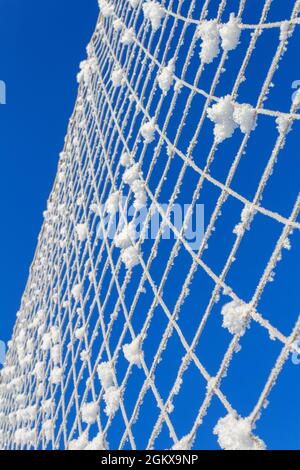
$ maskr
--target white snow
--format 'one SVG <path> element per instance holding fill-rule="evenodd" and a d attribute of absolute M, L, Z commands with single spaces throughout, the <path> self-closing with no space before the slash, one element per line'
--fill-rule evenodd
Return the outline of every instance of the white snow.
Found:
<path fill-rule="evenodd" d="M 158 1 L 147 0 L 143 5 L 143 12 L 146 19 L 150 20 L 153 31 L 155 31 L 159 29 L 161 25 L 162 19 L 164 18 L 165 14 L 164 10 Z"/>
<path fill-rule="evenodd" d="M 207 114 L 209 118 L 215 125 L 214 130 L 215 141 L 219 143 L 226 139 L 231 137 L 238 126 L 242 133 L 249 133 L 256 128 L 256 113 L 254 108 L 248 104 L 238 104 L 233 101 L 230 95 L 227 95 L 219 99 L 220 100 L 207 110 Z"/>
<path fill-rule="evenodd" d="M 139 250 L 137 246 L 130 246 L 122 251 L 121 256 L 121 258 L 127 269 L 129 270 L 139 264 Z"/>
<path fill-rule="evenodd" d="M 185 436 L 179 441 L 175 444 L 173 445 L 172 450 L 177 450 L 175 451 L 182 450 L 191 450 L 193 443 L 193 437 L 189 434 Z"/>
<path fill-rule="evenodd" d="M 220 25 L 219 31 L 221 38 L 221 45 L 224 51 L 229 51 L 234 50 L 238 45 L 240 40 L 241 30 L 240 24 L 240 20 L 235 17 L 234 13 L 231 13 L 228 23 Z"/>
<path fill-rule="evenodd" d="M 114 191 L 116 192 L 111 193 L 106 202 L 106 212 L 111 215 L 114 215 L 119 210 L 120 196 L 120 192 L 118 191 Z"/>
<path fill-rule="evenodd" d="M 60 342 L 60 331 L 58 327 L 57 326 L 53 326 L 50 328 L 51 338 L 52 342 L 54 345 Z"/>
<path fill-rule="evenodd" d="M 108 362 L 104 362 L 98 365 L 97 371 L 99 379 L 104 390 L 108 390 L 110 387 L 114 386 L 113 370 L 111 366 Z"/>
<path fill-rule="evenodd" d="M 238 124 L 233 120 L 234 109 L 234 105 L 229 94 L 224 97 L 220 98 L 220 100 L 210 108 L 207 110 L 207 114 L 210 120 L 215 124 L 214 131 L 214 135 L 217 142 L 221 142 L 226 139 L 232 136 Z"/>
<path fill-rule="evenodd" d="M 85 327 L 83 326 L 84 327 L 77 328 L 75 331 L 75 337 L 79 340 L 83 338 L 85 333 Z"/>
<path fill-rule="evenodd" d="M 134 209 L 139 210 L 147 206 L 147 195 L 145 189 L 145 184 L 144 182 L 141 178 L 140 180 L 136 180 L 132 183 L 131 188 L 133 192 L 135 197 L 134 204 Z"/>
<path fill-rule="evenodd" d="M 51 346 L 51 333 L 46 333 L 43 335 L 42 342 L 42 346 L 41 346 L 43 351 L 47 351 Z"/>
<path fill-rule="evenodd" d="M 251 424 L 248 419 L 237 418 L 230 414 L 220 419 L 215 427 L 213 432 L 218 436 L 218 441 L 221 448 L 225 450 L 265 450 L 265 445 L 262 441 L 252 434 Z"/>
<path fill-rule="evenodd" d="M 153 117 L 151 120 L 143 124 L 140 129 L 142 137 L 144 138 L 145 143 L 149 144 L 150 143 L 155 139 L 155 120 Z"/>
<path fill-rule="evenodd" d="M 247 104 L 243 104 L 241 105 L 235 105 L 233 117 L 234 121 L 239 125 L 242 132 L 246 134 L 250 133 L 251 131 L 255 129 L 256 125 L 256 114 L 255 110 L 251 105 Z"/>
<path fill-rule="evenodd" d="M 135 163 L 126 170 L 123 175 L 123 181 L 125 184 L 132 185 L 136 180 L 140 179 L 141 174 L 140 167 L 139 163 Z"/>
<path fill-rule="evenodd" d="M 96 435 L 93 440 L 86 445 L 84 449 L 86 451 L 92 451 L 103 450 L 107 450 L 107 445 L 105 440 L 102 434 L 100 433 Z"/>
<path fill-rule="evenodd" d="M 115 68 L 111 75 L 111 80 L 113 84 L 114 87 L 118 87 L 122 85 L 123 85 L 124 81 L 125 81 L 124 77 L 124 73 L 121 67 L 119 67 L 119 66 Z"/>
<path fill-rule="evenodd" d="M 121 37 L 121 43 L 124 45 L 129 45 L 133 42 L 135 35 L 134 29 L 132 28 L 128 29 L 125 29 Z"/>
<path fill-rule="evenodd" d="M 97 371 L 101 384 L 105 392 L 103 396 L 106 405 L 105 412 L 107 416 L 111 417 L 115 414 L 119 407 L 120 399 L 120 392 L 118 388 L 114 384 L 113 368 L 108 362 L 104 362 L 98 365 Z"/>
<path fill-rule="evenodd" d="M 98 415 L 99 417 L 100 410 L 99 405 L 95 402 L 90 402 L 84 404 L 81 409 L 81 413 L 83 422 L 87 424 L 92 424 L 96 422 Z"/>
<path fill-rule="evenodd" d="M 170 89 L 174 81 L 175 66 L 175 62 L 174 59 L 171 59 L 166 67 L 164 67 L 158 77 L 158 84 L 164 95 L 166 95 Z"/>
<path fill-rule="evenodd" d="M 230 333 L 234 335 L 236 334 L 243 335 L 247 326 L 249 321 L 248 317 L 249 313 L 249 305 L 241 301 L 237 301 L 233 300 L 223 306 L 221 313 L 223 317 L 223 322 L 222 326 L 228 329 Z"/>
<path fill-rule="evenodd" d="M 109 17 L 113 15 L 114 13 L 114 7 L 111 3 L 106 0 L 98 0 L 99 6 L 100 9 L 103 16 L 104 17 Z"/>
<path fill-rule="evenodd" d="M 130 5 L 132 8 L 136 8 L 140 2 L 140 0 L 128 0 Z"/>
<path fill-rule="evenodd" d="M 54 367 L 51 371 L 50 376 L 50 382 L 55 385 L 61 384 L 60 383 L 62 379 L 63 375 L 63 373 L 62 368 L 58 367 Z"/>
<path fill-rule="evenodd" d="M 113 387 L 108 388 L 103 397 L 107 408 L 103 409 L 107 416 L 112 417 L 114 416 L 118 409 L 120 404 L 120 393 L 119 389 L 113 386 Z"/>
<path fill-rule="evenodd" d="M 61 362 L 60 361 L 61 348 L 59 344 L 56 345 L 52 347 L 50 352 L 50 356 L 54 364 L 57 365 Z"/>
<path fill-rule="evenodd" d="M 54 427 L 53 423 L 51 419 L 47 419 L 49 420 L 44 421 L 42 425 L 42 430 L 44 434 L 46 441 L 47 442 L 49 442 L 51 440 L 52 434 Z"/>
<path fill-rule="evenodd" d="M 114 240 L 115 244 L 117 248 L 125 249 L 129 247 L 134 244 L 137 237 L 135 226 L 134 222 L 132 221 L 124 226 L 121 232 L 115 235 Z"/>
<path fill-rule="evenodd" d="M 135 365 L 140 368 L 141 368 L 141 361 L 143 357 L 143 352 L 141 347 L 142 341 L 140 335 L 139 335 L 129 344 L 125 344 L 123 347 L 123 352 L 126 359 L 131 365 Z"/>
<path fill-rule="evenodd" d="M 120 164 L 125 167 L 130 167 L 128 166 L 132 165 L 132 159 L 130 154 L 126 152 L 123 152 L 120 159 Z"/>
<path fill-rule="evenodd" d="M 84 450 L 88 444 L 88 436 L 87 432 L 83 432 L 78 438 L 71 441 L 70 442 L 68 446 L 68 450 L 71 451 L 77 451 Z"/>
<path fill-rule="evenodd" d="M 80 63 L 80 71 L 77 76 L 77 80 L 79 84 L 80 83 L 82 82 L 86 85 L 88 84 L 92 76 L 98 69 L 98 65 L 97 60 L 94 56 L 85 60 Z"/>
<path fill-rule="evenodd" d="M 81 223 L 83 224 L 77 224 L 76 227 L 77 236 L 79 241 L 81 242 L 85 241 L 88 235 L 88 228 L 86 223 Z"/>
<path fill-rule="evenodd" d="M 115 31 L 118 31 L 122 30 L 123 26 L 123 23 L 121 19 L 119 18 L 118 18 L 113 21 L 113 29 L 114 27 Z"/>
<path fill-rule="evenodd" d="M 203 64 L 209 64 L 218 56 L 219 52 L 220 39 L 218 25 L 216 20 L 207 20 L 198 26 L 197 31 L 197 35 L 202 41 L 201 45 L 200 58 Z"/>
<path fill-rule="evenodd" d="M 287 133 L 290 129 L 290 126 L 291 124 L 288 117 L 284 116 L 278 116 L 276 119 L 276 126 L 279 133 L 279 134 L 283 134 Z"/>
<path fill-rule="evenodd" d="M 77 300 L 79 299 L 83 289 L 83 287 L 81 283 L 74 285 L 71 291 L 72 294 L 75 300 Z"/>
<path fill-rule="evenodd" d="M 241 222 L 234 227 L 233 232 L 235 234 L 238 236 L 242 235 L 246 231 L 244 230 L 249 230 L 255 214 L 255 209 L 250 204 L 246 204 L 243 209 L 241 213 Z"/>

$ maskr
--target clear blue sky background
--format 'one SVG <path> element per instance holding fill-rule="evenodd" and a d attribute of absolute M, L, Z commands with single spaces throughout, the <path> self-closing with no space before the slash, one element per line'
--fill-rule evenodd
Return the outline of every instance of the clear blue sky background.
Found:
<path fill-rule="evenodd" d="M 85 49 L 94 28 L 98 12 L 97 0 L 53 0 L 47 3 L 36 0 L 0 0 L 0 79 L 7 83 L 7 106 L 0 106 L 0 152 L 1 156 L 0 191 L 1 222 L 0 239 L 0 338 L 7 341 L 10 337 L 42 221 L 42 214 L 55 176 L 58 154 L 62 148 L 68 120 L 73 108 L 77 88 L 76 77 L 79 63 L 85 56 Z M 222 389 L 242 415 L 247 415 L 253 407 L 280 350 L 279 342 L 271 342 L 265 332 L 255 324 L 242 341 L 242 351 L 232 362 L 228 378 L 224 380 Z M 271 396 L 271 405 L 265 410 L 257 428 L 257 434 L 272 448 L 299 448 L 300 438 L 299 422 L 300 414 L 299 398 L 300 368 L 288 361 Z M 275 282 L 268 286 L 259 305 L 259 311 L 285 334 L 289 333 L 300 311 L 299 294 L 299 234 L 295 233 L 292 239 L 293 249 L 279 265 Z M 249 301 L 282 227 L 258 215 L 240 250 L 236 261 L 228 277 L 228 281 L 242 298 Z M 297 123 L 280 158 L 272 179 L 266 190 L 262 205 L 288 216 L 299 189 L 299 124 Z M 248 198 L 252 197 L 275 140 L 276 130 L 273 118 L 261 118 L 254 139 L 250 140 L 246 155 L 233 182 L 233 188 Z M 272 109 L 289 110 L 292 81 L 300 79 L 299 56 L 299 26 L 274 81 L 275 86 L 264 106 Z M 215 374 L 230 339 L 229 333 L 221 328 L 220 308 L 229 298 L 222 297 L 208 323 L 197 353 L 211 374 Z M 216 272 L 220 272 L 233 241 L 232 229 L 239 219 L 241 205 L 231 200 L 225 206 L 205 259 Z M 278 31 L 269 30 L 257 48 L 254 61 L 249 64 L 246 85 L 241 87 L 240 101 L 254 103 L 277 44 Z M 177 404 L 174 419 L 175 427 L 182 429 L 182 434 L 188 432 L 206 386 L 191 369 L 185 379 L 185 389 Z M 195 314 L 206 307 L 212 285 L 200 271 L 195 277 L 191 293 L 181 314 L 180 325 L 188 338 L 200 320 Z M 199 432 L 195 448 L 217 448 L 216 439 L 211 430 L 224 411 L 215 398 Z M 237 132 L 235 138 L 222 145 L 212 168 L 212 175 L 223 181 L 241 137 Z M 232 60 L 218 87 L 218 95 L 222 96 L 229 91 L 236 73 L 235 65 L 241 62 L 249 35 L 240 48 L 231 55 Z M 175 373 L 177 364 L 172 353 L 177 347 L 175 338 L 157 374 L 165 393 L 169 386 L 167 377 Z M 268 20 L 279 20 L 288 17 L 294 2 L 290 0 L 274 0 Z M 187 271 L 183 270 L 173 277 L 165 290 L 165 299 L 173 306 L 172 294 L 179 289 Z M 212 212 L 218 193 L 207 185 L 204 190 L 201 202 L 205 203 L 207 220 Z M 245 17 L 248 22 L 257 22 L 260 0 L 248 1 Z M 200 167 L 211 143 L 211 124 L 207 122 L 209 138 L 201 143 L 199 154 L 195 151 L 195 158 Z M 203 88 L 208 88 L 214 69 L 214 65 L 203 77 Z M 147 419 L 143 419 L 136 425 L 142 436 L 147 427 Z M 163 446 L 169 437 L 165 429 L 157 442 Z M 237 1 L 232 0 L 226 14 L 236 10 Z M 157 332 L 164 324 L 157 314 Z M 192 174 L 185 190 L 188 196 L 190 182 L 194 184 Z M 196 120 L 192 113 L 190 130 Z M 205 294 L 199 296 L 199 285 Z M 154 406 L 149 401 L 148 411 Z M 187 142 L 190 137 L 187 125 Z M 182 263 L 187 261 L 182 254 Z M 155 274 L 159 277 L 159 266 Z"/>

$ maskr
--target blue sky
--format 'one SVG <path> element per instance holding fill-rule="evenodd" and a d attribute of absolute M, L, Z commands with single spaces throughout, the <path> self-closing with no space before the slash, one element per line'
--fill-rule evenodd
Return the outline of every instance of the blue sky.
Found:
<path fill-rule="evenodd" d="M 35 0 L 0 0 L 0 79 L 7 83 L 7 106 L 0 106 L 1 142 L 0 204 L 1 208 L 0 253 L 1 259 L 0 282 L 0 337 L 5 341 L 9 339 L 42 222 L 42 214 L 55 176 L 58 154 L 62 148 L 68 120 L 73 108 L 77 88 L 76 77 L 79 62 L 85 57 L 85 49 L 95 25 L 98 9 L 96 0 L 54 0 L 50 2 Z M 222 389 L 243 416 L 250 412 L 280 351 L 279 342 L 271 342 L 267 334 L 255 324 L 242 340 L 242 352 L 234 358 Z M 299 448 L 300 436 L 299 376 L 300 368 L 288 361 L 271 395 L 271 403 L 258 423 L 257 434 L 272 448 Z M 293 248 L 279 265 L 274 283 L 268 285 L 259 304 L 259 312 L 284 333 L 288 335 L 300 312 L 299 289 L 299 234 L 295 232 L 291 240 Z M 237 259 L 228 275 L 227 281 L 245 301 L 249 301 L 282 228 L 274 222 L 258 215 L 240 248 Z M 279 159 L 271 181 L 266 188 L 262 204 L 271 210 L 288 217 L 299 188 L 299 122 L 297 122 Z M 261 117 L 254 137 L 250 139 L 246 154 L 231 187 L 249 199 L 253 196 L 277 135 L 273 117 Z M 300 79 L 299 60 L 299 26 L 274 78 L 274 86 L 265 104 L 266 108 L 287 111 L 290 105 L 293 81 Z M 216 271 L 220 273 L 234 239 L 232 229 L 238 221 L 242 205 L 229 198 L 203 260 Z M 239 101 L 254 104 L 277 43 L 278 31 L 270 30 L 265 33 L 258 45 L 247 72 L 247 80 L 240 90 Z M 215 373 L 230 340 L 228 332 L 221 328 L 220 307 L 229 299 L 222 296 L 221 303 L 216 305 L 197 349 L 197 353 L 211 374 Z M 182 310 L 179 323 L 187 338 L 191 338 L 199 319 L 198 314 L 207 305 L 213 284 L 200 269 L 194 279 L 190 294 Z M 183 434 L 188 432 L 206 385 L 192 368 L 185 378 L 185 387 L 176 407 L 174 422 Z M 211 170 L 213 176 L 223 182 L 242 137 L 237 131 L 234 138 L 220 146 Z M 225 412 L 215 398 L 208 414 L 200 428 L 195 446 L 199 448 L 218 448 L 211 429 Z M 180 348 L 174 337 L 157 372 L 163 395 L 167 392 L 181 356 L 173 354 Z M 221 96 L 229 92 L 250 37 L 250 32 L 244 35 L 240 48 L 233 52 L 216 93 Z M 164 299 L 172 306 L 191 262 L 182 251 L 177 261 L 181 267 L 172 273 L 164 291 Z M 194 157 L 200 167 L 212 143 L 212 124 L 207 121 L 204 128 L 206 135 L 195 148 Z M 284 20 L 290 13 L 294 1 L 274 0 L 268 21 Z M 200 201 L 205 204 L 206 220 L 210 217 L 219 194 L 215 187 L 205 184 Z M 149 428 L 156 409 L 150 398 L 146 397 L 144 414 L 137 424 L 137 431 Z M 248 23 L 257 22 L 261 0 L 248 1 L 245 16 Z M 181 202 L 189 202 L 197 178 L 190 172 L 183 183 L 184 195 Z M 160 260 L 153 265 L 153 276 L 158 282 L 170 249 L 168 245 L 164 245 Z M 172 169 L 173 176 L 163 188 L 162 195 L 167 200 L 182 164 L 175 160 Z M 193 107 L 184 135 L 186 141 L 180 144 L 187 147 L 197 118 L 197 108 Z M 153 333 L 163 331 L 165 318 L 159 310 L 152 325 Z M 204 73 L 202 87 L 207 90 L 215 69 L 215 63 Z M 150 183 L 154 188 L 167 155 L 162 150 L 160 166 Z M 134 391 L 141 376 L 133 375 L 128 389 Z M 164 428 L 157 444 L 164 446 L 169 439 Z M 236 11 L 237 1 L 231 0 L 225 14 Z M 177 126 L 176 113 L 168 135 L 173 136 Z M 139 308 L 146 310 L 151 299 L 146 296 Z M 195 70 L 192 63 L 186 79 L 192 81 Z M 141 326 L 141 320 L 135 317 L 135 331 Z M 218 2 L 212 1 L 211 18 Z M 156 345 L 148 344 L 150 356 Z M 117 442 L 117 434 L 109 439 Z M 147 151 L 150 155 L 153 150 L 151 145 Z M 146 256 L 150 248 L 145 247 Z M 141 274 L 137 269 L 136 278 Z"/>
<path fill-rule="evenodd" d="M 79 67 L 79 61 L 84 59 L 86 55 L 85 48 L 95 27 L 98 11 L 97 3 L 93 0 L 56 0 L 49 2 L 41 2 L 37 0 L 0 0 L 1 17 L 0 22 L 0 79 L 5 81 L 7 86 L 7 106 L 0 106 L 1 138 L 1 159 L 2 165 L 0 189 L 2 229 L 1 234 L 1 292 L 0 296 L 1 336 L 5 340 L 9 338 L 26 280 L 42 221 L 42 214 L 54 180 L 59 153 L 62 149 L 68 121 L 72 111 L 77 91 L 76 75 Z"/>

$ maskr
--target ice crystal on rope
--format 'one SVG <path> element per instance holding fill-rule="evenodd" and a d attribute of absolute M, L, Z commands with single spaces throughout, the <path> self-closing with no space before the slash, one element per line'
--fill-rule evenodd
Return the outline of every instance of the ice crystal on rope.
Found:
<path fill-rule="evenodd" d="M 92 424 L 96 421 L 100 411 L 99 405 L 97 403 L 91 402 L 90 403 L 86 403 L 82 406 L 81 413 L 83 422 L 87 424 Z"/>

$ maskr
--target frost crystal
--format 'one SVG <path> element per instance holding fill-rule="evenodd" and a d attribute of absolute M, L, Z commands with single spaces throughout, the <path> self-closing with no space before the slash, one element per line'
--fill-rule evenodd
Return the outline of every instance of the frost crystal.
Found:
<path fill-rule="evenodd" d="M 140 0 L 128 0 L 130 5 L 132 8 L 136 8 L 140 2 Z"/>
<path fill-rule="evenodd" d="M 135 163 L 135 164 L 128 168 L 124 173 L 123 178 L 123 182 L 130 185 L 140 178 L 140 174 L 141 174 L 140 170 L 140 166 L 139 163 Z"/>
<path fill-rule="evenodd" d="M 143 9 L 144 15 L 146 19 L 150 20 L 152 28 L 155 31 L 160 28 L 162 19 L 164 18 L 165 14 L 164 10 L 160 4 L 156 1 L 148 0 L 143 4 Z"/>
<path fill-rule="evenodd" d="M 63 373 L 62 368 L 58 367 L 54 367 L 51 372 L 50 375 L 50 382 L 55 385 L 61 384 L 60 383 L 62 379 L 63 375 Z"/>
<path fill-rule="evenodd" d="M 141 134 L 144 139 L 145 143 L 151 143 L 155 138 L 155 121 L 156 120 L 152 119 L 141 126 Z"/>
<path fill-rule="evenodd" d="M 133 42 L 135 35 L 134 29 L 132 28 L 128 29 L 125 29 L 121 37 L 121 43 L 124 45 L 129 45 Z"/>
<path fill-rule="evenodd" d="M 103 436 L 100 432 L 92 441 L 85 446 L 84 450 L 88 451 L 107 450 L 107 445 Z"/>
<path fill-rule="evenodd" d="M 105 412 L 107 416 L 112 417 L 114 416 L 118 409 L 120 404 L 120 392 L 118 388 L 114 387 L 109 387 L 111 388 L 108 388 L 103 397 L 106 404 Z"/>
<path fill-rule="evenodd" d="M 122 251 L 121 256 L 121 258 L 127 269 L 131 269 L 137 265 L 139 264 L 139 250 L 137 246 L 130 246 Z"/>
<path fill-rule="evenodd" d="M 82 407 L 81 411 L 83 423 L 84 422 L 87 424 L 92 424 L 96 421 L 100 411 L 99 409 L 99 405 L 97 403 L 91 402 L 89 403 L 85 403 Z"/>
<path fill-rule="evenodd" d="M 159 86 L 163 93 L 164 94 L 166 95 L 170 89 L 174 80 L 175 66 L 174 61 L 172 58 L 167 66 L 163 68 L 159 76 L 158 77 L 158 82 Z"/>
<path fill-rule="evenodd" d="M 127 344 L 123 346 L 123 351 L 124 355 L 127 360 L 131 365 L 135 365 L 140 368 L 141 368 L 141 360 L 143 356 L 143 352 L 141 348 L 141 338 L 142 337 L 138 336 L 129 344 Z"/>
<path fill-rule="evenodd" d="M 248 317 L 250 309 L 248 304 L 241 301 L 237 301 L 233 300 L 223 306 L 221 313 L 223 317 L 223 322 L 222 326 L 228 329 L 230 333 L 234 335 L 236 334 L 243 335 L 248 324 Z"/>
<path fill-rule="evenodd" d="M 221 45 L 224 51 L 229 51 L 233 50 L 238 46 L 240 38 L 241 32 L 240 23 L 239 19 L 235 18 L 235 14 L 231 13 L 229 22 L 220 26 Z"/>
<path fill-rule="evenodd" d="M 205 21 L 197 27 L 197 35 L 202 41 L 201 45 L 200 58 L 203 64 L 207 64 L 211 63 L 219 54 L 219 48 L 220 40 L 218 26 L 217 22 L 214 20 Z"/>
<path fill-rule="evenodd" d="M 111 81 L 112 81 L 114 87 L 118 87 L 124 84 L 124 73 L 121 67 L 117 67 L 112 73 L 111 77 Z"/>
<path fill-rule="evenodd" d="M 80 242 L 82 242 L 86 240 L 88 233 L 88 231 L 87 224 L 83 223 L 84 224 L 77 224 L 76 228 L 77 236 Z"/>
<path fill-rule="evenodd" d="M 256 123 L 256 113 L 254 108 L 248 104 L 238 104 L 233 101 L 230 95 L 226 95 L 225 97 L 220 98 L 218 102 L 208 109 L 207 113 L 210 120 L 215 123 L 214 132 L 215 138 L 217 142 L 221 142 L 226 139 L 231 137 L 238 126 L 243 133 L 248 133 L 255 129 Z"/>
<path fill-rule="evenodd" d="M 282 116 L 278 116 L 276 119 L 277 131 L 278 129 L 279 134 L 283 134 L 287 133 L 290 129 L 290 122 L 288 117 Z"/>
<path fill-rule="evenodd" d="M 113 370 L 111 366 L 108 362 L 104 362 L 98 365 L 97 371 L 102 387 L 106 390 L 113 386 L 114 386 Z"/>
<path fill-rule="evenodd" d="M 256 113 L 254 108 L 248 104 L 243 104 L 241 105 L 236 105 L 234 111 L 233 118 L 235 122 L 239 125 L 242 132 L 246 134 L 250 133 L 251 131 L 255 129 L 256 125 Z"/>
<path fill-rule="evenodd" d="M 190 435 L 186 435 L 179 441 L 175 444 L 173 445 L 172 450 L 191 450 L 193 443 L 193 437 Z"/>
<path fill-rule="evenodd" d="M 113 29 L 114 27 L 115 31 L 119 31 L 122 30 L 123 26 L 123 23 L 121 19 L 119 18 L 117 18 L 117 19 L 113 21 Z"/>
<path fill-rule="evenodd" d="M 73 451 L 77 451 L 84 450 L 88 444 L 88 437 L 87 432 L 84 432 L 80 437 L 79 435 L 78 439 L 71 440 L 68 447 L 68 450 Z"/>
<path fill-rule="evenodd" d="M 98 0 L 99 6 L 100 9 L 103 16 L 104 17 L 109 17 L 113 15 L 114 13 L 114 6 L 110 4 L 107 0 Z"/>
<path fill-rule="evenodd" d="M 129 167 L 132 163 L 132 159 L 129 153 L 125 152 L 121 155 L 120 162 L 120 164 L 125 167 Z"/>
<path fill-rule="evenodd" d="M 210 120 L 215 124 L 214 131 L 214 135 L 217 142 L 221 142 L 226 139 L 232 136 L 238 124 L 233 120 L 234 109 L 235 109 L 230 96 L 228 95 L 219 100 L 218 102 L 208 109 L 207 113 Z"/>
<path fill-rule="evenodd" d="M 118 213 L 120 199 L 120 195 L 119 191 L 115 191 L 114 193 L 110 194 L 110 195 L 107 200 L 106 205 L 106 210 L 110 215 L 114 215 L 117 211 Z"/>
<path fill-rule="evenodd" d="M 94 57 L 88 58 L 90 59 L 85 60 L 80 63 L 80 71 L 77 76 L 77 79 L 78 83 L 84 82 L 87 86 L 92 76 L 98 70 L 98 66 L 97 59 Z"/>
<path fill-rule="evenodd" d="M 125 225 L 122 231 L 114 237 L 114 240 L 116 247 L 123 249 L 127 248 L 134 244 L 137 236 L 134 222 L 130 222 L 129 224 Z"/>
<path fill-rule="evenodd" d="M 218 441 L 221 448 L 225 450 L 265 450 L 265 445 L 262 440 L 261 440 L 252 434 L 252 429 L 251 424 L 248 419 L 236 418 L 232 414 L 228 414 L 228 415 L 220 419 L 214 429 L 214 434 L 218 435 Z"/>
<path fill-rule="evenodd" d="M 81 294 L 83 289 L 82 284 L 77 284 L 75 285 L 74 285 L 71 291 L 72 294 L 75 300 L 79 300 Z"/>

